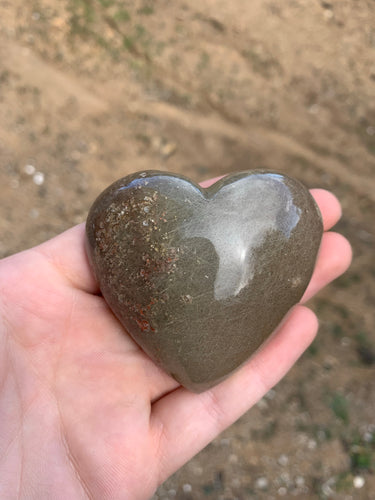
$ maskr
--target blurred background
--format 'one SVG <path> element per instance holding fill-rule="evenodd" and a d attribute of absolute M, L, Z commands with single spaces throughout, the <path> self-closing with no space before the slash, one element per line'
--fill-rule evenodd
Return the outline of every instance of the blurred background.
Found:
<path fill-rule="evenodd" d="M 337 228 L 354 246 L 354 261 L 349 271 L 310 303 L 320 318 L 320 335 L 287 377 L 247 414 L 158 489 L 155 499 L 214 500 L 297 498 L 375 499 L 375 261 L 374 257 L 375 155 L 375 3 L 371 0 L 320 1 L 316 0 L 198 0 L 132 0 L 0 0 L 0 257 L 5 256 L 37 244 L 82 221 L 98 193 L 117 178 L 138 170 L 157 169 L 183 173 L 198 181 L 229 172 L 255 168 L 273 168 L 302 180 L 307 186 L 331 189 L 342 202 L 344 215 Z"/>

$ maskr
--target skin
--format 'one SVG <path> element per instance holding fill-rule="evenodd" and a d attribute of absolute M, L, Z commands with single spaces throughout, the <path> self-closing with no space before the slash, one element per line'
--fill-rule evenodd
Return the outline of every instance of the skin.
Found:
<path fill-rule="evenodd" d="M 348 268 L 351 260 L 351 247 L 343 236 L 332 232 L 325 232 L 313 277 L 300 305 L 294 307 L 277 330 L 252 359 L 231 377 L 214 388 L 200 394 L 191 393 L 156 367 L 124 331 L 103 300 L 90 270 L 84 249 L 84 225 L 79 225 L 39 246 L 0 261 L 0 498 L 45 499 L 146 499 L 152 496 L 157 486 L 242 415 L 282 378 L 313 340 L 318 328 L 316 315 L 302 304 Z M 327 191 L 312 190 L 323 216 L 325 231 L 329 230 L 340 218 L 341 210 L 337 199 Z"/>

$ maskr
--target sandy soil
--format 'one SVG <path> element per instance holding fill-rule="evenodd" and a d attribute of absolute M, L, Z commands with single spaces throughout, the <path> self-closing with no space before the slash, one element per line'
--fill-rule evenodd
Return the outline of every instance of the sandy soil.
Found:
<path fill-rule="evenodd" d="M 260 403 L 157 490 L 156 499 L 243 499 L 304 498 L 372 499 L 375 495 L 375 286 L 374 233 L 375 179 L 375 3 L 371 0 L 354 1 L 260 0 L 245 2 L 239 0 L 185 1 L 51 0 L 0 0 L 0 256 L 8 255 L 42 241 L 85 219 L 90 204 L 101 190 L 117 178 L 134 171 L 150 168 L 181 172 L 198 181 L 228 172 L 253 168 L 273 168 L 297 177 L 310 187 L 331 188 L 343 203 L 344 215 L 337 229 L 349 238 L 356 254 L 350 271 L 311 302 L 321 322 L 319 337 L 284 381 L 271 391 Z"/>

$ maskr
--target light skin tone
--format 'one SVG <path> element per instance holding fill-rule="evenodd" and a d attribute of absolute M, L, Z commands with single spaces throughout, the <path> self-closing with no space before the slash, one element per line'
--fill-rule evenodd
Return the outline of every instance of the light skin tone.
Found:
<path fill-rule="evenodd" d="M 71 500 L 87 498 L 104 500 L 131 499 L 148 499 L 162 482 L 250 408 L 273 386 L 279 381 L 313 340 L 318 328 L 316 316 L 302 304 L 348 268 L 351 258 L 350 244 L 341 235 L 328 231 L 341 217 L 340 205 L 333 195 L 323 190 L 312 190 L 323 216 L 325 232 L 313 277 L 300 304 L 294 307 L 277 330 L 252 359 L 228 379 L 212 389 L 197 395 L 181 387 L 150 360 L 126 333 L 106 305 L 89 267 L 84 248 L 84 225 L 79 225 L 39 246 L 0 261 L 0 498 Z"/>

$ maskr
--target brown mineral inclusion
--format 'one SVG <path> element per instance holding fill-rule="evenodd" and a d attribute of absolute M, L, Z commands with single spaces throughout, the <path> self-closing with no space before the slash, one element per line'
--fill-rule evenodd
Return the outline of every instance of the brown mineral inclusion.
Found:
<path fill-rule="evenodd" d="M 179 382 L 192 391 L 200 392 L 218 383 L 246 361 L 275 329 L 292 306 L 300 300 L 311 278 L 323 231 L 320 213 L 310 193 L 300 182 L 279 173 L 254 170 L 227 176 L 206 189 L 179 175 L 157 171 L 139 172 L 121 179 L 110 186 L 96 199 L 89 213 L 86 225 L 89 258 L 103 296 L 126 330 L 152 359 Z"/>

